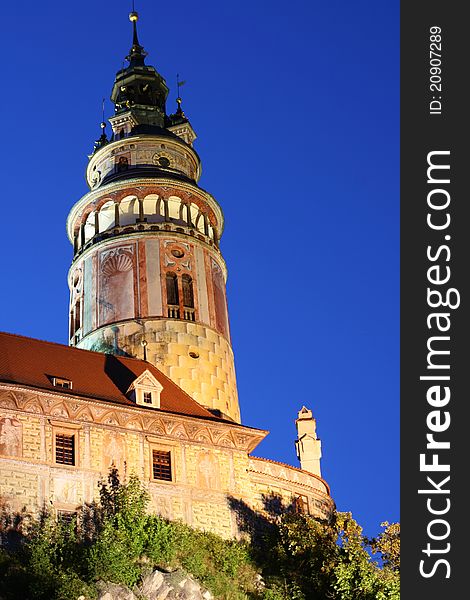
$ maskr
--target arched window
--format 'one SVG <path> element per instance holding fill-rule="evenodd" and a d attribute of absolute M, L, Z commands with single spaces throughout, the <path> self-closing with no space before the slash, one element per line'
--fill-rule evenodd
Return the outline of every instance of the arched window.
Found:
<path fill-rule="evenodd" d="M 166 275 L 167 305 L 179 305 L 178 282 L 176 274 L 169 272 Z"/>
<path fill-rule="evenodd" d="M 189 275 L 185 274 L 182 277 L 183 302 L 184 307 L 190 308 L 194 308 L 194 304 L 193 285 L 192 279 Z"/>

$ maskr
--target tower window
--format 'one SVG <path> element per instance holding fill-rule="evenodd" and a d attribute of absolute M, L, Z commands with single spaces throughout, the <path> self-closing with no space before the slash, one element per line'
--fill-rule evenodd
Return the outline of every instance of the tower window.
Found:
<path fill-rule="evenodd" d="M 188 275 L 184 274 L 182 277 L 183 301 L 184 307 L 190 308 L 194 308 L 194 304 L 193 285 L 192 278 Z"/>
<path fill-rule="evenodd" d="M 169 305 L 179 305 L 178 283 L 176 274 L 170 272 L 166 274 L 167 301 Z"/>
<path fill-rule="evenodd" d="M 144 402 L 148 404 L 152 404 L 152 393 L 150 392 L 143 392 L 143 398 Z"/>
<path fill-rule="evenodd" d="M 153 450 L 152 457 L 153 479 L 163 480 L 168 481 L 172 481 L 171 462 L 171 455 L 170 451 Z"/>
<path fill-rule="evenodd" d="M 55 462 L 58 464 L 71 465 L 75 465 L 75 437 L 72 433 L 72 435 L 61 433 L 57 433 L 55 437 Z"/>
<path fill-rule="evenodd" d="M 161 156 L 158 159 L 159 165 L 165 168 L 168 168 L 170 165 L 170 161 L 167 157 Z"/>
<path fill-rule="evenodd" d="M 166 277 L 168 318 L 174 318 L 178 319 L 183 318 L 184 320 L 195 321 L 195 316 L 193 284 L 193 280 L 189 274 L 183 274 L 180 278 L 174 272 L 167 272 Z"/>
<path fill-rule="evenodd" d="M 128 158 L 124 156 L 120 156 L 117 162 L 117 171 L 119 172 L 126 171 L 129 167 L 129 163 Z"/>
<path fill-rule="evenodd" d="M 78 330 L 80 327 L 80 301 L 78 301 L 75 306 L 75 330 Z"/>

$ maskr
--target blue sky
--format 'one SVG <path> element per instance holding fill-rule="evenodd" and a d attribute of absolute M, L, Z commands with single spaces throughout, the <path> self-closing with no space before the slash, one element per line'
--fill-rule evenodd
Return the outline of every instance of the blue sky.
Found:
<path fill-rule="evenodd" d="M 243 423 L 272 431 L 254 454 L 297 465 L 294 448 L 296 412 L 305 404 L 313 410 L 323 447 L 322 470 L 339 510 L 350 510 L 369 536 L 376 534 L 381 520 L 399 521 L 399 2 L 332 0 L 328 2 L 251 0 L 164 3 L 138 0 L 140 40 L 149 54 L 146 62 L 157 67 L 171 89 L 167 110 L 174 111 L 176 73 L 187 82 L 182 90 L 184 109 L 198 135 L 195 146 L 204 163 L 200 185 L 215 196 L 224 210 L 226 225 L 221 247 L 229 269 L 228 292 L 230 318 Z M 73 253 L 64 231 L 68 210 L 87 190 L 84 177 L 87 157 L 100 133 L 101 99 L 106 96 L 106 115 L 113 114 L 109 97 L 115 75 L 131 45 L 130 2 L 102 0 L 73 3 L 18 0 L 3 7 L 2 192 L 0 330 L 67 344 L 68 291 L 66 277 Z"/>

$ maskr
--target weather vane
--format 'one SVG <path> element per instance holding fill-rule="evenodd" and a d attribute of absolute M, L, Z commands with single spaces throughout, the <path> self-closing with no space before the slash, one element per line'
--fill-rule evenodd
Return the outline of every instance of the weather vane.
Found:
<path fill-rule="evenodd" d="M 181 87 L 187 82 L 184 80 L 180 81 L 179 79 L 179 75 L 177 72 L 176 76 L 177 82 L 177 93 L 178 97 L 177 98 L 177 103 L 180 104 L 182 100 L 180 94 L 180 87 Z"/>

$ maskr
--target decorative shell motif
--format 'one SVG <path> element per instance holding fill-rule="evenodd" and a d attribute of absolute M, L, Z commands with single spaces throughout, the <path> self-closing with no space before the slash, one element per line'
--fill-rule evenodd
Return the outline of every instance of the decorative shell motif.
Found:
<path fill-rule="evenodd" d="M 101 267 L 101 271 L 106 277 L 110 277 L 118 273 L 130 271 L 132 269 L 133 263 L 132 256 L 126 253 L 114 253 L 107 256 L 103 261 Z"/>

